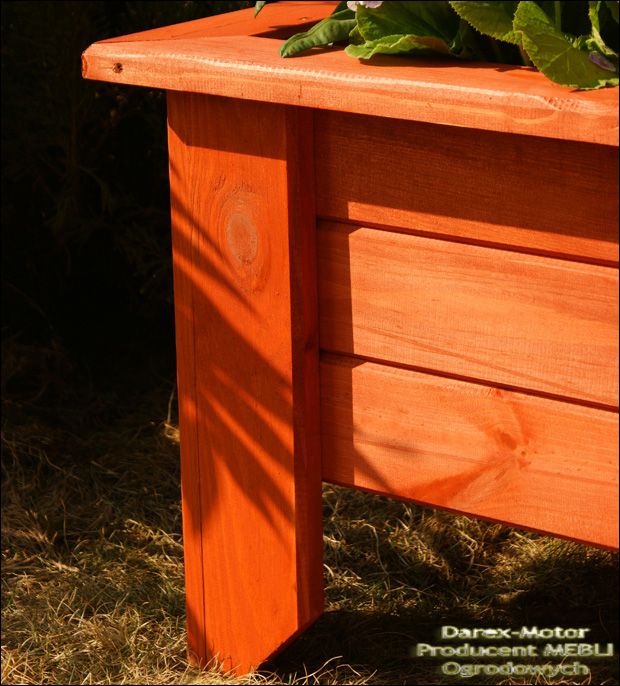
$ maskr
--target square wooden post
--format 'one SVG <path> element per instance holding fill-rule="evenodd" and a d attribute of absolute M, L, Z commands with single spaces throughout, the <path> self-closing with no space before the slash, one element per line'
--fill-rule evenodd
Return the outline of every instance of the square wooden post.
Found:
<path fill-rule="evenodd" d="M 312 111 L 292 107 L 198 94 L 168 93 L 168 114 L 182 470 L 182 484 L 189 648 L 194 662 L 201 665 L 216 657 L 226 669 L 244 672 L 257 666 L 322 613 L 322 542 L 318 386 L 318 348 L 315 261 L 315 238 Z"/>

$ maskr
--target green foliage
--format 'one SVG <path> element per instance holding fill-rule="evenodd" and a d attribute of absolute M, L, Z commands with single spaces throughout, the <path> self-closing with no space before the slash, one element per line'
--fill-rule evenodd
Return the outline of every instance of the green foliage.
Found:
<path fill-rule="evenodd" d="M 280 54 L 284 57 L 289 57 L 306 50 L 316 45 L 325 45 L 346 39 L 355 25 L 355 13 L 346 8 L 335 12 L 331 15 L 318 23 L 309 30 L 295 35 L 288 39 L 280 48 Z"/>
<path fill-rule="evenodd" d="M 366 59 L 377 53 L 451 54 L 459 28 L 459 20 L 446 3 L 434 2 L 398 2 L 390 6 L 388 11 L 375 10 L 361 6 L 356 10 L 357 27 L 361 36 L 365 42 L 358 46 L 349 46 L 345 51 L 351 56 Z"/>
<path fill-rule="evenodd" d="M 451 6 L 458 14 L 462 18 L 478 31 L 495 39 L 519 45 L 520 40 L 518 35 L 513 29 L 513 17 L 519 2 L 515 1 L 480 2 L 472 1 L 465 1 L 461 2 L 450 2 Z"/>
<path fill-rule="evenodd" d="M 534 65 L 550 79 L 563 85 L 583 89 L 593 89 L 608 85 L 619 85 L 615 66 L 611 63 L 611 70 L 594 63 L 591 59 L 593 45 L 587 40 L 572 39 L 559 30 L 544 11 L 534 2 L 520 2 L 515 14 L 514 27 L 521 35 L 524 48 Z"/>
<path fill-rule="evenodd" d="M 551 80 L 562 85 L 582 89 L 590 89 L 618 85 L 618 2 L 608 1 L 584 2 L 580 0 L 570 2 L 496 1 L 470 2 L 424 1 L 413 2 L 385 1 L 378 8 L 357 4 L 355 12 L 342 7 L 347 3 L 339 3 L 334 14 L 320 22 L 307 32 L 290 37 L 280 50 L 283 56 L 290 57 L 313 47 L 328 45 L 349 39 L 346 53 L 352 57 L 368 59 L 377 54 L 439 55 L 504 63 L 533 65 Z"/>

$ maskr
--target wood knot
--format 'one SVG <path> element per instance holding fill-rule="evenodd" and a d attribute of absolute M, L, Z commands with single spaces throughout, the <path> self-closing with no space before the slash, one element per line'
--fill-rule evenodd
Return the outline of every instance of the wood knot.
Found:
<path fill-rule="evenodd" d="M 234 275 L 234 283 L 248 293 L 262 289 L 269 270 L 269 252 L 268 237 L 257 226 L 251 213 L 242 208 L 232 211 L 226 216 L 220 228 L 219 239 L 221 253 Z"/>
<path fill-rule="evenodd" d="M 225 176 L 216 178 L 217 192 L 212 193 L 214 219 L 217 223 L 217 240 L 220 257 L 226 265 L 231 278 L 229 285 L 251 294 L 262 291 L 271 271 L 269 231 L 259 207 L 260 197 L 251 187 L 231 188 Z"/>
<path fill-rule="evenodd" d="M 498 444 L 510 450 L 514 450 L 518 444 L 514 437 L 508 433 L 498 428 L 495 432 L 495 438 Z"/>
<path fill-rule="evenodd" d="M 247 269 L 256 259 L 258 252 L 258 233 L 254 225 L 247 215 L 235 213 L 229 219 L 226 229 L 226 240 L 229 253 L 242 269 Z"/>
<path fill-rule="evenodd" d="M 123 71 L 123 67 L 122 63 L 118 62 L 116 62 L 113 66 L 113 72 L 118 74 L 122 72 Z"/>

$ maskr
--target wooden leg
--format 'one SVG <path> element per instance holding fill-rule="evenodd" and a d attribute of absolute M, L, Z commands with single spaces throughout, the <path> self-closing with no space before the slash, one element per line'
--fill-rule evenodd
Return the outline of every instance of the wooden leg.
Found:
<path fill-rule="evenodd" d="M 193 661 L 203 666 L 216 657 L 224 667 L 242 674 L 260 664 L 319 616 L 323 608 L 322 570 L 321 474 L 319 436 L 318 359 L 312 147 L 312 113 L 298 108 L 172 91 L 168 96 L 168 114 L 180 419 L 188 640 Z"/>

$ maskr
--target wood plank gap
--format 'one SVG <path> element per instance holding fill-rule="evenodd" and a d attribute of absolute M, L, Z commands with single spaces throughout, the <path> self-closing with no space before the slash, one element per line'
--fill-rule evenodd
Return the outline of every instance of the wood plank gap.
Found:
<path fill-rule="evenodd" d="M 503 383 L 498 383 L 470 376 L 456 374 L 435 369 L 400 363 L 378 358 L 323 348 L 320 348 L 320 361 L 324 362 L 347 359 L 356 360 L 378 364 L 393 368 L 418 372 L 442 378 L 469 382 L 481 386 L 516 392 L 526 395 L 564 402 L 569 404 L 618 413 L 620 408 L 616 405 L 612 405 L 585 400 L 575 398 Z"/>
<path fill-rule="evenodd" d="M 322 224 L 319 228 L 320 347 L 344 353 L 362 355 L 465 376 L 614 407 L 618 406 L 618 270 L 470 245 L 440 242 L 429 238 L 337 224 Z"/>
<path fill-rule="evenodd" d="M 517 246 L 500 242 L 487 241 L 448 234 L 405 228 L 407 227 L 386 225 L 369 221 L 357 221 L 352 219 L 320 214 L 317 218 L 317 229 L 321 223 L 338 223 L 361 228 L 369 228 L 387 232 L 429 238 L 454 243 L 497 249 L 513 253 L 559 259 L 572 262 L 618 269 L 620 265 L 620 261 L 598 259 L 580 255 L 551 251 L 530 249 L 526 247 Z"/>

